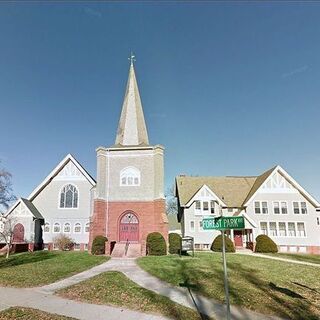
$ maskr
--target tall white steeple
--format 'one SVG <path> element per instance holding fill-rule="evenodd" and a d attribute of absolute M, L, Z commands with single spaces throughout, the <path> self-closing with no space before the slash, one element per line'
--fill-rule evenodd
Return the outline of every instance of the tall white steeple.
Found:
<path fill-rule="evenodd" d="M 119 123 L 115 143 L 115 145 L 128 146 L 136 146 L 140 145 L 144 146 L 149 145 L 149 141 L 141 102 L 139 91 L 135 74 L 134 65 L 134 57 L 131 53 L 130 62 L 131 60 L 127 85 L 124 99 Z"/>

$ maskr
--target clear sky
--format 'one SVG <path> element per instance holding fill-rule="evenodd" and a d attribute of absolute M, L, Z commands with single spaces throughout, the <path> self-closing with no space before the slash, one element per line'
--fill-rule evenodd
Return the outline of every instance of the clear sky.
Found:
<path fill-rule="evenodd" d="M 0 3 L 0 99 L 1 133 L 0 157 L 4 165 L 13 175 L 14 191 L 17 196 L 27 196 L 60 161 L 68 153 L 72 153 L 94 177 L 96 172 L 95 148 L 101 145 L 109 146 L 114 143 L 129 67 L 128 57 L 132 49 L 137 56 L 136 71 L 151 144 L 161 143 L 166 147 L 165 166 L 166 186 L 172 185 L 175 176 L 181 173 L 197 175 L 257 175 L 277 164 L 281 165 L 316 198 L 320 199 L 320 17 L 320 3 L 277 2 L 266 3 L 240 2 L 137 3 L 61 2 Z"/>

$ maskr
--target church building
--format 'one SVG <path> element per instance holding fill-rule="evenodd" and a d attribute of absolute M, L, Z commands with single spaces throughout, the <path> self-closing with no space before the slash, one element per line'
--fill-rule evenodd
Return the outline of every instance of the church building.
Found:
<path fill-rule="evenodd" d="M 146 238 L 150 232 L 160 232 L 167 242 L 168 238 L 168 222 L 165 210 L 164 183 L 164 147 L 160 145 L 150 145 L 132 58 L 131 63 L 118 129 L 116 135 L 115 144 L 109 147 L 98 147 L 96 151 L 97 155 L 97 181 L 90 175 L 72 155 L 68 154 L 27 198 L 20 198 L 8 211 L 5 215 L 13 217 L 16 222 L 14 233 L 14 242 L 18 244 L 28 243 L 30 249 L 37 248 L 56 249 L 54 245 L 54 238 L 61 234 L 68 235 L 74 242 L 74 249 L 83 250 L 89 249 L 95 237 L 101 235 L 107 237 L 106 253 L 115 256 L 137 256 L 146 254 Z"/>

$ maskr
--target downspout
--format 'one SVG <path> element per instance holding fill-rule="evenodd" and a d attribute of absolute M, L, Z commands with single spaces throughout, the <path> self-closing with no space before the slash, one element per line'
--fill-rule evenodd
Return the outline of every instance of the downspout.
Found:
<path fill-rule="evenodd" d="M 106 227 L 105 225 L 106 232 L 106 236 L 108 239 L 109 240 L 108 234 L 108 230 L 109 212 L 109 192 L 110 182 L 109 184 L 110 178 L 110 151 L 111 150 L 107 149 L 107 156 L 106 154 L 107 160 L 107 182 L 106 199 Z"/>

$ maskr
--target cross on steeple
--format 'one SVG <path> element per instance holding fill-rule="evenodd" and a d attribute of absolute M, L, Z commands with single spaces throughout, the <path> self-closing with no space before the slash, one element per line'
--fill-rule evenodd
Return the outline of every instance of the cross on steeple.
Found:
<path fill-rule="evenodd" d="M 136 61 L 135 56 L 131 50 L 130 58 L 129 56 L 128 60 L 129 60 L 131 65 L 134 65 L 132 64 Z"/>

